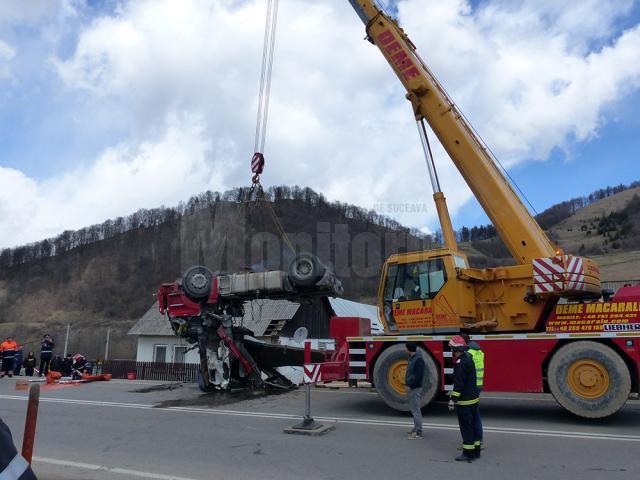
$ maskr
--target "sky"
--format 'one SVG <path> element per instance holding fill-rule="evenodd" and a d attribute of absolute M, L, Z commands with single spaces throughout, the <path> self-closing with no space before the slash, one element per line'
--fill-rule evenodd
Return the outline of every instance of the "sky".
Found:
<path fill-rule="evenodd" d="M 0 248 L 32 242 L 146 208 L 171 206 L 205 190 L 221 191 L 250 184 L 249 163 L 253 150 L 261 51 L 266 0 L 138 0 L 134 1 L 60 0 L 0 1 Z M 607 186 L 640 179 L 640 24 L 640 3 L 633 0 L 402 0 L 384 2 L 417 46 L 418 51 L 538 212 L 555 203 Z M 391 216 L 408 226 L 430 231 L 438 228 L 430 184 L 412 113 L 403 88 L 376 47 L 363 40 L 364 27 L 346 0 L 281 0 L 266 148 L 265 186 L 283 184 L 309 186 L 332 200 L 353 203 Z M 488 220 L 433 135 L 436 163 L 455 226 L 481 224 Z"/>

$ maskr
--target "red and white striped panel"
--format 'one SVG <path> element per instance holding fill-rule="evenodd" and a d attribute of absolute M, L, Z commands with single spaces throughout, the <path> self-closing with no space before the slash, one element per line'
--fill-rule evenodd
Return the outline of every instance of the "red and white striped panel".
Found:
<path fill-rule="evenodd" d="M 321 364 L 304 364 L 304 369 L 303 367 L 304 372 L 303 383 L 316 383 L 322 381 Z"/>
<path fill-rule="evenodd" d="M 534 293 L 544 293 L 556 291 L 561 291 L 563 288 L 564 262 L 561 256 L 535 259 L 533 261 L 534 289 Z"/>
<path fill-rule="evenodd" d="M 566 255 L 566 262 L 567 267 L 566 276 L 566 289 L 571 290 L 583 290 L 585 287 L 584 279 L 583 259 L 580 257 Z"/>

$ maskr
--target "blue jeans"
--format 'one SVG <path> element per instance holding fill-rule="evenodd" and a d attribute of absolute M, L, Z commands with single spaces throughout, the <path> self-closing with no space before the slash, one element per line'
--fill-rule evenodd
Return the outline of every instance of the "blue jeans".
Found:
<path fill-rule="evenodd" d="M 409 389 L 408 393 L 408 397 L 410 409 L 413 419 L 414 423 L 414 427 L 412 431 L 422 434 L 422 415 L 421 411 L 422 391 L 422 387 L 414 389 Z"/>

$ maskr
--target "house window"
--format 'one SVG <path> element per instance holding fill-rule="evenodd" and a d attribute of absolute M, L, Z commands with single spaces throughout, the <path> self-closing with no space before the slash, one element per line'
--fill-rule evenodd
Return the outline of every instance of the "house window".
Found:
<path fill-rule="evenodd" d="M 167 345 L 154 345 L 154 350 L 153 361 L 156 362 L 166 363 L 167 359 Z"/>
<path fill-rule="evenodd" d="M 187 346 L 174 346 L 174 363 L 185 363 L 185 358 L 187 350 Z"/>

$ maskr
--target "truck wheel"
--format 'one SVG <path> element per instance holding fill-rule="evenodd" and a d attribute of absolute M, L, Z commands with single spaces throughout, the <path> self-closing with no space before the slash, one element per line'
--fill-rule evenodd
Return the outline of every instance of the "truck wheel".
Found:
<path fill-rule="evenodd" d="M 186 271 L 182 278 L 182 288 L 189 299 L 195 302 L 202 302 L 206 301 L 211 293 L 213 284 L 213 274 L 209 269 L 203 266 L 193 266 Z"/>
<path fill-rule="evenodd" d="M 303 253 L 294 258 L 289 267 L 289 276 L 293 284 L 299 287 L 308 287 L 313 285 L 321 279 L 325 272 L 325 268 L 317 257 L 311 254 Z"/>
<path fill-rule="evenodd" d="M 397 344 L 385 349 L 375 363 L 373 375 L 373 380 L 377 391 L 387 405 L 396 410 L 403 411 L 409 411 L 409 407 L 404 380 L 409 357 L 408 353 L 404 344 Z M 417 350 L 422 354 L 425 365 L 425 371 L 423 385 L 422 406 L 427 405 L 437 393 L 439 384 L 439 373 L 435 361 L 423 348 Z"/>
<path fill-rule="evenodd" d="M 611 415 L 620 409 L 625 403 L 629 396 L 631 388 L 631 380 L 629 371 L 624 361 L 614 350 L 607 346 L 593 341 L 579 341 L 562 346 L 553 356 L 548 367 L 548 382 L 551 392 L 558 403 L 567 410 L 578 416 L 586 418 L 602 418 Z"/>

